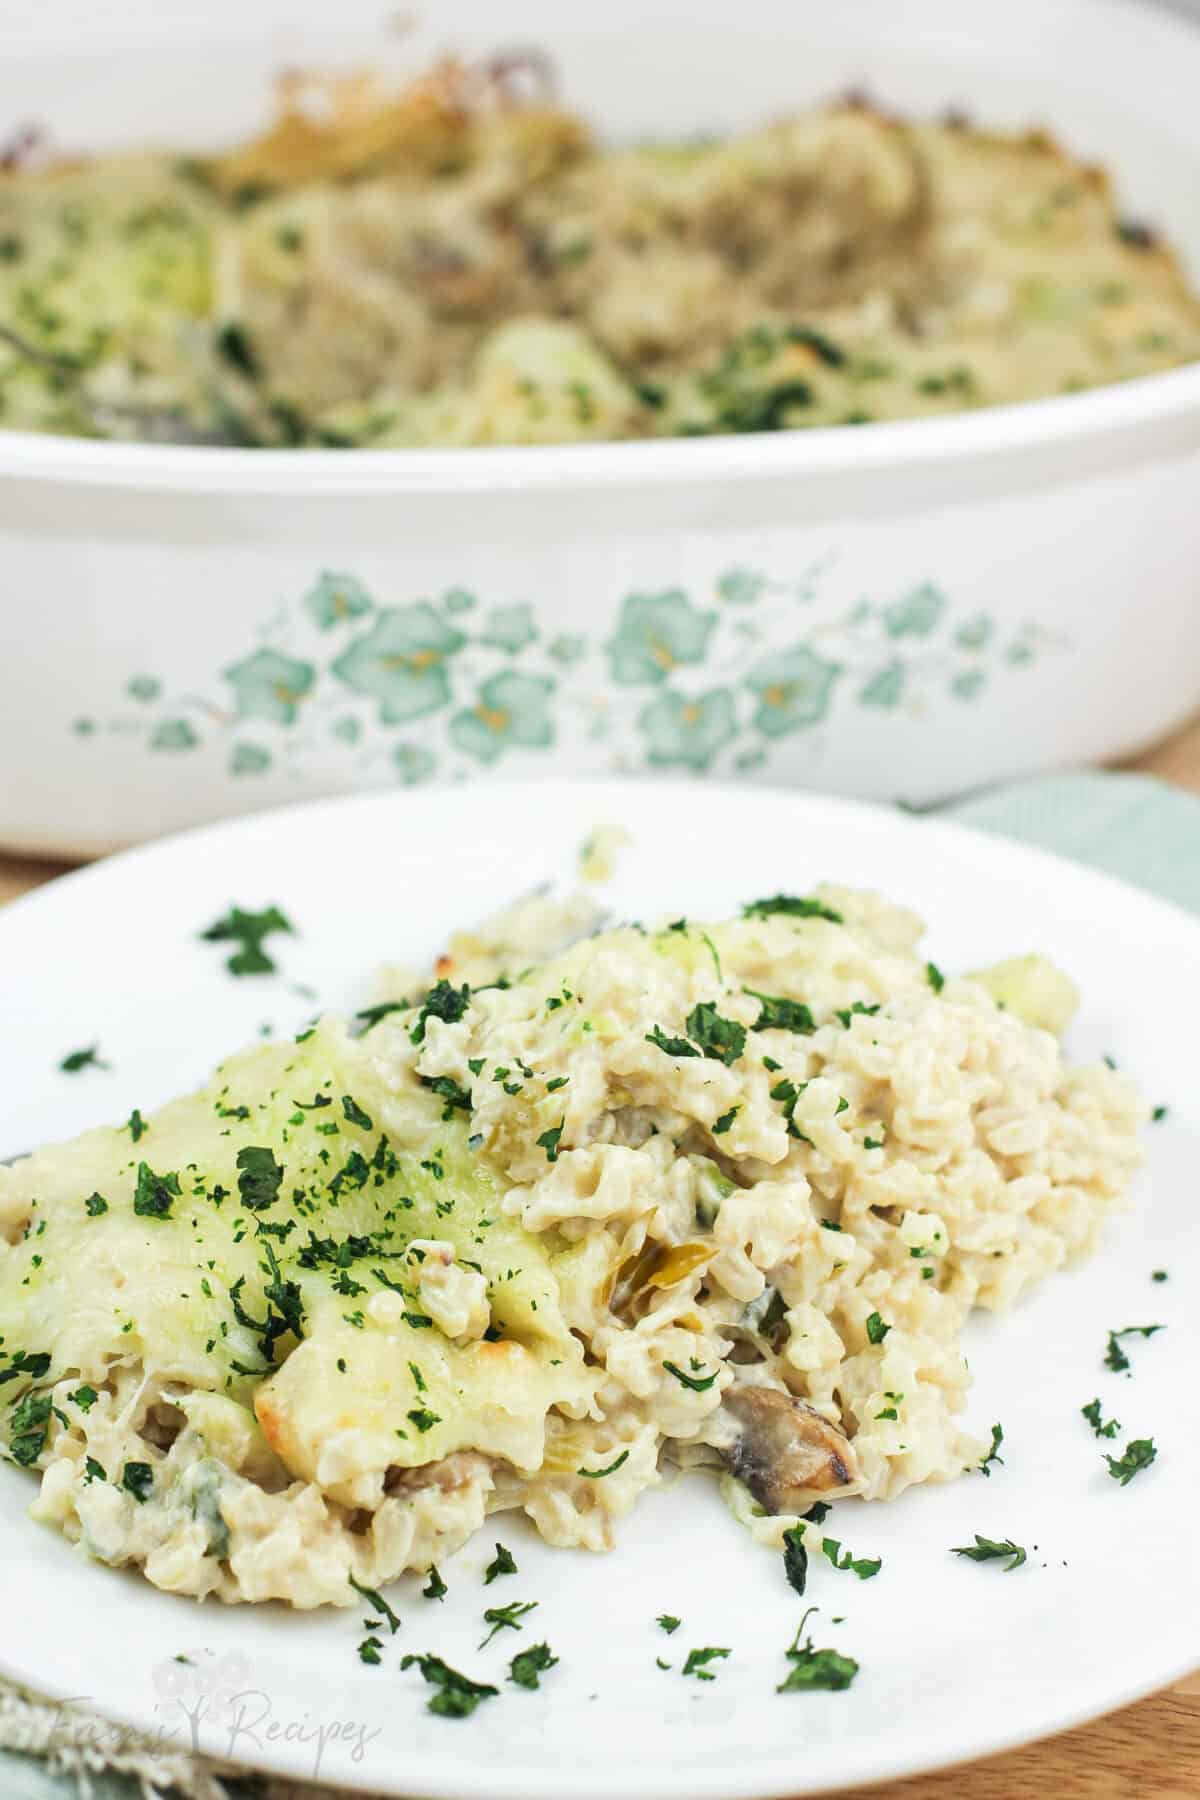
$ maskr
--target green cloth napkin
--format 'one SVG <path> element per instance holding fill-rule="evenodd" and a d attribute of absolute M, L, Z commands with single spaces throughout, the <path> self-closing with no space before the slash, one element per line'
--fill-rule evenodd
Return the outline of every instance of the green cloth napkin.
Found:
<path fill-rule="evenodd" d="M 944 809 L 943 815 L 975 828 L 1042 847 L 1148 889 L 1200 914 L 1200 799 L 1151 777 L 1090 771 L 1036 779 L 978 795 Z M 79 1792 L 74 1772 L 51 1769 L 45 1760 L 16 1750 L 37 1741 L 27 1722 L 15 1723 L 13 1691 L 0 1680 L 0 1793 L 4 1800 L 68 1800 Z M 228 1781 L 217 1787 L 207 1765 L 200 1761 L 183 1781 L 140 1761 L 137 1775 L 108 1770 L 95 1785 L 96 1800 L 142 1800 L 146 1792 L 177 1792 L 195 1796 L 256 1794 L 270 1800 L 273 1783 Z M 312 1789 L 312 1800 L 329 1791 Z"/>

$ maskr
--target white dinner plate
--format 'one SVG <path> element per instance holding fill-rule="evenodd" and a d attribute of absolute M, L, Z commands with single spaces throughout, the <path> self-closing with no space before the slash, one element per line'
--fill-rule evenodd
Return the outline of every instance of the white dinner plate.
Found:
<path fill-rule="evenodd" d="M 1004 1466 L 877 1506 L 851 1500 L 836 1510 L 841 1538 L 857 1555 L 884 1559 L 875 1580 L 813 1564 L 813 1641 L 858 1659 L 858 1677 L 846 1692 L 776 1693 L 802 1609 L 777 1557 L 743 1535 L 703 1476 L 646 1495 L 608 1557 L 546 1549 L 515 1515 L 503 1515 L 442 1570 L 450 1594 L 435 1605 L 406 1577 L 388 1595 L 403 1621 L 376 1668 L 360 1663 L 361 1614 L 194 1604 L 88 1562 L 25 1514 L 34 1486 L 23 1471 L 0 1468 L 0 1670 L 36 1688 L 258 1767 L 391 1793 L 497 1800 L 749 1800 L 893 1777 L 998 1750 L 1080 1722 L 1182 1675 L 1200 1659 L 1200 1564 L 1193 1535 L 1200 1456 L 1196 1395 L 1200 1218 L 1196 1203 L 1200 924 L 1160 901 L 1062 861 L 950 825 L 810 796 L 696 784 L 546 783 L 365 796 L 307 805 L 195 831 L 72 875 L 0 913 L 0 1156 L 150 1107 L 204 1079 L 215 1060 L 261 1031 L 296 1032 L 321 1008 L 364 1005 L 376 964 L 428 960 L 451 929 L 544 882 L 575 886 L 578 846 L 595 825 L 622 824 L 632 835 L 600 897 L 616 917 L 719 915 L 764 892 L 805 890 L 821 878 L 875 887 L 928 918 L 928 954 L 950 971 L 1037 947 L 1065 966 L 1085 992 L 1068 1048 L 1077 1059 L 1113 1055 L 1169 1115 L 1147 1128 L 1148 1164 L 1094 1259 L 1052 1279 L 1006 1317 L 971 1322 L 965 1340 L 975 1379 L 967 1420 L 982 1436 L 1002 1422 Z M 236 981 L 224 972 L 224 949 L 197 936 L 231 904 L 282 907 L 296 935 L 271 939 L 279 973 Z M 418 1669 L 400 1670 L 402 1653 L 429 1651 L 505 1690 L 463 1722 L 430 1716 Z M 528 1629 L 481 1649 L 482 1573 L 499 1539 L 520 1565 L 502 1598 L 538 1601 Z M 513 1650 L 545 1639 L 560 1659 L 535 1694 L 502 1681 Z M 977 1533 L 1027 1545 L 1028 1562 L 1012 1573 L 950 1554 Z M 1126 1487 L 1109 1477 L 1102 1453 L 1153 1436 L 1158 1460 Z M 1167 1329 L 1131 1341 L 1128 1376 L 1103 1366 L 1107 1331 L 1150 1322 Z M 1095 1440 L 1079 1409 L 1096 1395 L 1123 1427 L 1116 1445 Z M 729 1647 L 708 1683 L 680 1673 L 688 1649 Z M 108 1068 L 59 1073 L 64 1053 L 96 1043 Z M 663 1612 L 683 1620 L 670 1638 L 654 1622 Z"/>

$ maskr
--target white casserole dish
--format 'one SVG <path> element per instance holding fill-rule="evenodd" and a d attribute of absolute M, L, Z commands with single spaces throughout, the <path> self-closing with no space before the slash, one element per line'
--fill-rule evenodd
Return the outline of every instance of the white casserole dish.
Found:
<path fill-rule="evenodd" d="M 1177 723 L 1200 700 L 1200 364 L 1087 394 L 939 419 L 771 435 L 548 448 L 296 452 L 125 445 L 0 433 L 0 670 L 0 844 L 33 852 L 89 854 L 220 814 L 322 792 L 487 774 L 592 774 L 674 769 L 926 803 L 989 781 L 1134 751 Z M 564 96 L 614 135 L 733 127 L 860 85 L 901 110 L 961 106 L 988 123 L 1049 123 L 1073 149 L 1114 169 L 1130 214 L 1161 226 L 1200 271 L 1200 28 L 1133 0 L 843 1 L 739 0 L 738 8 L 615 0 L 585 14 L 545 0 L 512 0 L 501 21 L 482 0 L 441 0 L 385 57 L 415 69 L 439 52 L 538 43 L 557 61 Z M 63 146 L 99 147 L 134 138 L 213 146 L 263 122 L 270 76 L 286 63 L 380 60 L 380 9 L 354 0 L 318 21 L 274 0 L 249 9 L 221 0 L 199 16 L 132 0 L 101 9 L 57 0 L 7 25 L 0 121 L 45 121 Z"/>

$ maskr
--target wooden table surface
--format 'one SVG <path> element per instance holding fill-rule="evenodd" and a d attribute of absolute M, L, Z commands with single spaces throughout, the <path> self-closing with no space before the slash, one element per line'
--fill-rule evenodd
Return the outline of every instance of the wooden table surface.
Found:
<path fill-rule="evenodd" d="M 856 1790 L 856 1800 L 1020 1800 L 1051 1795 L 1054 1800 L 1124 1800 L 1135 1793 L 1139 1800 L 1200 1800 L 1200 1674 L 1199 1670 L 1179 1684 L 1098 1721 L 1030 1747 L 934 1775 Z M 1200 793 L 1200 717 L 1162 746 L 1130 765 Z M 0 904 L 63 872 L 63 866 L 0 856 Z M 1121 1633 L 1114 1627 L 1113 1656 L 1120 1658 Z"/>

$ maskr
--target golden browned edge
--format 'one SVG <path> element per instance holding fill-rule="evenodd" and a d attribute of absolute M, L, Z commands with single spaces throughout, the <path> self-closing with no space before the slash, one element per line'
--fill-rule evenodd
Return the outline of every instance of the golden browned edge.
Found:
<path fill-rule="evenodd" d="M 854 1789 L 855 1800 L 1027 1800 L 1050 1793 L 1058 1800 L 1125 1800 L 1134 1793 L 1142 1800 L 1195 1800 L 1200 1793 L 1200 1670 L 1172 1687 L 1099 1720 L 1028 1747 L 930 1775 Z M 1200 793 L 1200 720 L 1199 716 L 1158 747 L 1125 766 Z M 70 865 L 0 855 L 0 905 L 65 872 Z M 1113 1657 L 1121 1656 L 1119 1633 L 1114 1639 Z"/>

